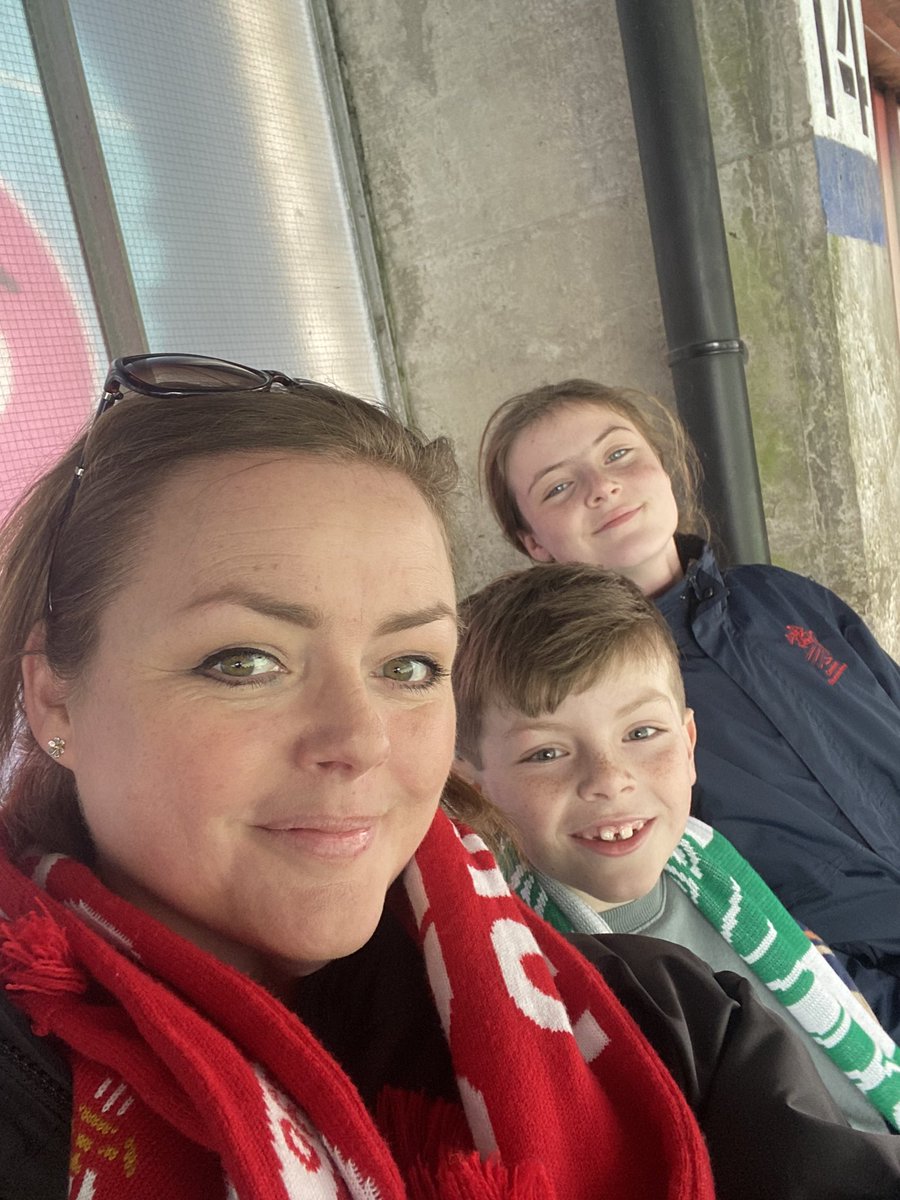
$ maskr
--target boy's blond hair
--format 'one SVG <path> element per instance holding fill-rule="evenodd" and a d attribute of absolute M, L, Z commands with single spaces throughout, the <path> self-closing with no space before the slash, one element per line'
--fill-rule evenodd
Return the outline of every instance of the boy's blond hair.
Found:
<path fill-rule="evenodd" d="M 637 389 L 610 387 L 590 380 L 574 378 L 555 384 L 542 386 L 508 399 L 497 408 L 490 418 L 482 436 L 479 452 L 480 476 L 492 510 L 506 539 L 524 555 L 528 553 L 520 534 L 533 532 L 522 516 L 508 480 L 508 461 L 513 445 L 521 433 L 557 411 L 586 405 L 609 409 L 630 421 L 650 445 L 670 479 L 678 510 L 678 527 L 681 532 L 695 534 L 708 538 L 710 531 L 699 501 L 701 471 L 698 456 L 681 422 L 658 398 Z"/>
<path fill-rule="evenodd" d="M 665 663 L 675 703 L 684 710 L 685 696 L 677 649 L 668 626 L 652 602 L 627 578 L 597 566 L 541 564 L 502 576 L 465 600 L 461 608 L 462 635 L 452 674 L 458 713 L 458 753 L 479 770 L 482 765 L 480 747 L 484 714 L 491 704 L 519 712 L 530 718 L 554 711 L 567 696 L 586 690 L 608 671 L 630 663 L 641 665 Z"/>

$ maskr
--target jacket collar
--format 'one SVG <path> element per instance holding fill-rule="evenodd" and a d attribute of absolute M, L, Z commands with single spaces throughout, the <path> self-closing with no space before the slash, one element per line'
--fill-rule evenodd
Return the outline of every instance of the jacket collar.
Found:
<path fill-rule="evenodd" d="M 663 594 L 655 599 L 655 603 L 675 633 L 682 628 L 687 629 L 699 604 L 707 602 L 721 595 L 724 589 L 724 582 L 710 546 L 698 536 L 678 533 L 675 537 L 676 546 L 685 575 Z"/>

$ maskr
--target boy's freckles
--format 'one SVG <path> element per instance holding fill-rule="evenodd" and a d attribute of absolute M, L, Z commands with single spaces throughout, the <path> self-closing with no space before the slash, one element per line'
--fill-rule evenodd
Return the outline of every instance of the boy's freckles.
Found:
<path fill-rule="evenodd" d="M 654 886 L 685 828 L 694 778 L 693 751 L 695 732 L 692 713 L 683 711 L 671 692 L 666 663 L 653 666 L 635 664 L 610 673 L 582 693 L 568 695 L 554 712 L 532 719 L 514 711 L 493 707 L 485 713 L 481 746 L 483 767 L 475 774 L 486 795 L 517 826 L 525 854 L 538 869 L 579 892 L 597 909 L 625 903 L 648 893 Z"/>

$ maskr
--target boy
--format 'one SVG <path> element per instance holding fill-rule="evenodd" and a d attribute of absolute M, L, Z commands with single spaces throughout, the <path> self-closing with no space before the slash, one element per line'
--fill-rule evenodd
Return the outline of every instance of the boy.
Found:
<path fill-rule="evenodd" d="M 761 1001 L 797 1030 L 799 1021 L 819 1074 L 850 1123 L 859 1129 L 885 1130 L 872 1104 L 895 1123 L 900 1093 L 900 1052 L 816 953 L 792 918 L 729 843 L 700 822 L 689 821 L 696 729 L 685 699 L 677 652 L 666 623 L 650 600 L 628 579 L 595 567 L 549 565 L 502 577 L 468 599 L 463 608 L 464 631 L 453 674 L 458 710 L 458 770 L 509 823 L 505 852 L 512 887 L 541 914 L 567 933 L 647 933 L 686 946 L 714 968 L 744 975 Z M 868 1065 L 872 1050 L 855 1062 L 850 1029 L 865 1030 L 883 1055 L 876 1088 L 866 1085 L 867 1100 L 854 1084 Z M 489 813 L 472 821 L 491 838 Z M 511 840 L 523 860 L 517 865 L 508 848 Z M 833 1043 L 830 1058 L 821 1047 Z"/>

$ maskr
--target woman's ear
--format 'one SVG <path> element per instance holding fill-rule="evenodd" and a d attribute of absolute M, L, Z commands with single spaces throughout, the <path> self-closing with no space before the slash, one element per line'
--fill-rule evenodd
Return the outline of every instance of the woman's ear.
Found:
<path fill-rule="evenodd" d="M 54 758 L 61 758 L 65 753 L 67 760 L 59 765 L 71 766 L 74 748 L 67 701 L 70 687 L 52 671 L 44 651 L 45 635 L 43 622 L 38 622 L 31 631 L 21 660 L 24 706 L 29 726 L 39 746 Z"/>

